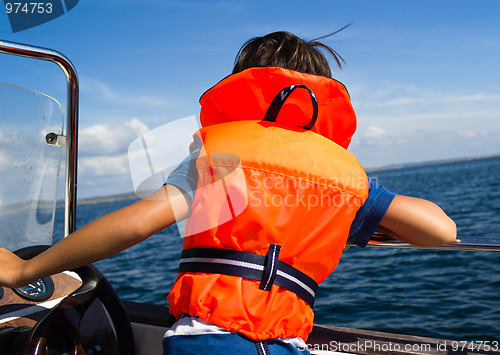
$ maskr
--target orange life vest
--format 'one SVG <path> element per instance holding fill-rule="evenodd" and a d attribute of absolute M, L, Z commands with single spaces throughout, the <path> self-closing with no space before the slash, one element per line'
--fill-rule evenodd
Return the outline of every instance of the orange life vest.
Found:
<path fill-rule="evenodd" d="M 323 131 L 325 136 L 316 133 L 317 127 L 307 130 L 295 126 L 307 126 L 312 112 L 298 112 L 294 107 L 287 111 L 288 99 L 275 122 L 261 121 L 267 109 L 262 102 L 272 102 L 283 86 L 276 90 L 270 99 L 254 99 L 267 87 L 268 81 L 261 82 L 262 91 L 255 90 L 248 99 L 256 104 L 261 101 L 262 112 L 252 110 L 253 120 L 243 111 L 244 121 L 223 112 L 224 102 L 218 92 L 228 79 L 233 89 L 222 88 L 232 94 L 237 88 L 235 76 L 230 76 L 202 96 L 202 124 L 207 125 L 195 134 L 195 139 L 204 142 L 197 163 L 198 185 L 191 208 L 191 215 L 186 224 L 180 272 L 168 297 L 171 313 L 177 317 L 183 314 L 189 314 L 257 340 L 272 338 L 301 337 L 305 340 L 312 329 L 313 319 L 310 282 L 319 284 L 331 273 L 338 263 L 352 222 L 357 211 L 368 195 L 368 181 L 363 169 L 355 158 L 333 139 L 346 145 L 350 138 L 347 127 L 355 127 L 355 122 L 344 125 L 344 129 Z M 240 79 L 261 71 L 286 73 L 285 85 L 303 84 L 312 89 L 326 78 L 288 71 L 280 68 L 258 68 L 241 72 Z M 241 269 L 252 268 L 253 257 L 262 260 L 262 280 L 231 273 L 227 262 L 243 265 Z M 351 117 L 352 110 L 345 90 L 332 79 L 326 79 L 331 86 L 325 91 L 336 91 L 346 102 L 339 104 L 339 98 L 334 100 L 338 107 L 348 107 L 348 112 L 338 112 L 339 116 Z M 319 106 L 316 124 L 329 128 L 322 120 L 336 114 L 322 112 L 325 106 Z M 309 106 L 313 106 L 307 90 L 303 90 Z M 291 280 L 298 285 L 299 290 L 288 286 Z M 235 254 L 235 258 L 224 259 L 226 253 Z M 294 93 L 289 96 L 299 101 L 301 96 Z M 290 81 L 295 76 L 306 82 Z M 202 261 L 204 266 L 196 270 L 196 264 Z M 291 103 L 299 108 L 307 103 Z M 248 85 L 245 79 L 241 81 L 244 88 Z M 208 117 L 209 112 L 218 118 Z M 209 98 L 214 94 L 218 99 Z"/>

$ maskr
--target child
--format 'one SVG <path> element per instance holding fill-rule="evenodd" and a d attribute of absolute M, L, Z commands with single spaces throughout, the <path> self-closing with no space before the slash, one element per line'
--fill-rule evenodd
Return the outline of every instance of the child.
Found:
<path fill-rule="evenodd" d="M 190 155 L 169 178 L 166 184 L 148 198 L 105 216 L 78 230 L 42 254 L 26 262 L 5 250 L 0 250 L 0 285 L 17 287 L 44 276 L 98 261 L 136 244 L 179 220 L 187 217 L 179 275 L 168 297 L 171 313 L 179 319 L 164 337 L 164 353 L 218 354 L 234 347 L 242 354 L 279 354 L 308 353 L 304 342 L 312 328 L 313 316 L 312 307 L 317 286 L 335 267 L 347 241 L 363 248 L 376 230 L 402 241 L 423 246 L 436 246 L 456 241 L 456 226 L 438 206 L 428 201 L 394 194 L 368 179 L 356 159 L 346 150 L 356 126 L 355 116 L 345 86 L 332 79 L 327 60 L 316 48 L 322 48 L 331 53 L 339 65 L 341 58 L 332 49 L 317 41 L 306 42 L 288 32 L 276 32 L 248 41 L 239 52 L 233 73 L 205 93 L 200 100 L 202 107 L 200 118 L 203 128 L 195 134 Z"/>

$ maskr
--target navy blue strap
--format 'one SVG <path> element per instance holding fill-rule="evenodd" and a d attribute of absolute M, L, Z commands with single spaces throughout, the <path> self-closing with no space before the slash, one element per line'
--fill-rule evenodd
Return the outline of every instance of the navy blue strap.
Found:
<path fill-rule="evenodd" d="M 280 250 L 281 246 L 276 244 L 271 244 L 269 248 L 267 256 L 265 257 L 264 274 L 259 288 L 268 291 L 270 291 L 274 282 L 277 272 L 277 267 L 279 255 Z"/>
<path fill-rule="evenodd" d="M 297 269 L 279 260 L 278 259 L 280 245 L 270 245 L 270 253 L 266 256 L 246 252 L 213 248 L 198 248 L 183 250 L 180 262 L 179 272 L 204 273 L 211 273 L 235 276 L 254 280 L 261 281 L 260 289 L 270 290 L 273 284 L 284 288 L 295 293 L 313 308 L 315 296 L 319 285 L 311 278 Z"/>
<path fill-rule="evenodd" d="M 300 127 L 308 130 L 312 128 L 316 122 L 318 114 L 318 102 L 313 92 L 307 86 L 302 84 L 298 84 L 283 88 L 275 97 L 271 103 L 269 107 L 263 120 L 268 121 L 275 122 L 279 112 L 281 109 L 285 101 L 296 88 L 301 88 L 305 89 L 309 92 L 312 102 L 313 108 L 313 112 L 312 117 L 309 123 L 306 126 Z"/>

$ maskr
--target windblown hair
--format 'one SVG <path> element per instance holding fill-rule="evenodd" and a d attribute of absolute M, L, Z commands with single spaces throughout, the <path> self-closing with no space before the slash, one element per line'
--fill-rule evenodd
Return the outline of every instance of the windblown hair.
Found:
<path fill-rule="evenodd" d="M 254 67 L 274 66 L 302 72 L 312 74 L 328 77 L 332 78 L 330 67 L 327 60 L 320 50 L 321 49 L 332 55 L 339 68 L 343 68 L 341 62 L 345 63 L 344 59 L 333 49 L 317 40 L 331 36 L 345 29 L 348 25 L 333 33 L 310 41 L 305 41 L 289 32 L 281 31 L 271 33 L 261 37 L 256 37 L 248 41 L 242 46 L 237 55 L 232 73 L 234 74 L 249 68 Z"/>

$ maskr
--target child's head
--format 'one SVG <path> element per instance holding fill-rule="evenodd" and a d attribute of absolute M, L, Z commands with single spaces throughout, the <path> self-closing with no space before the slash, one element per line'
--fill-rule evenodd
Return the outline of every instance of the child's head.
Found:
<path fill-rule="evenodd" d="M 264 36 L 251 39 L 244 44 L 238 53 L 235 62 L 233 73 L 234 74 L 252 67 L 275 66 L 311 74 L 319 75 L 331 78 L 331 71 L 325 56 L 318 50 L 322 48 L 332 55 L 340 69 L 343 58 L 330 47 L 316 40 L 305 41 L 289 32 L 280 31 L 271 33 Z"/>

